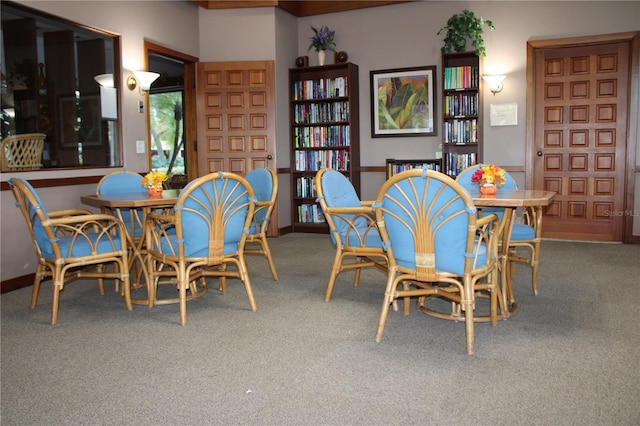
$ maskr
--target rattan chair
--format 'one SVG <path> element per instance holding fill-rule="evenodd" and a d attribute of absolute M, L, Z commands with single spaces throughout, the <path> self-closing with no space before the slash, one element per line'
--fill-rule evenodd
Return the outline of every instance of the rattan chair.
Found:
<path fill-rule="evenodd" d="M 123 283 L 123 295 L 127 309 L 132 310 L 129 281 L 128 248 L 125 228 L 123 223 L 113 216 L 102 214 L 92 214 L 88 211 L 80 209 L 59 211 L 48 213 L 44 205 L 34 189 L 26 180 L 19 178 L 10 178 L 9 183 L 18 206 L 25 219 L 38 259 L 31 299 L 31 309 L 36 307 L 41 282 L 48 278 L 52 278 L 52 305 L 51 324 L 57 324 L 60 294 L 66 283 L 74 279 L 97 278 L 100 293 L 104 294 L 103 278 L 116 279 Z M 115 264 L 115 270 L 110 272 L 105 266 Z"/>
<path fill-rule="evenodd" d="M 274 209 L 278 193 L 278 182 L 277 175 L 274 169 L 268 168 L 257 168 L 246 174 L 245 178 L 251 186 L 254 192 L 257 201 L 251 224 L 251 227 L 246 241 L 245 254 L 255 254 L 264 255 L 267 260 L 274 280 L 278 280 L 279 278 L 268 243 L 267 233 L 272 213 Z M 260 247 L 255 247 L 258 243 Z"/>
<path fill-rule="evenodd" d="M 41 168 L 42 155 L 46 134 L 42 133 L 30 133 L 10 136 L 3 139 L 0 146 L 1 154 L 1 171 L 5 172 L 10 171 L 32 170 Z"/>
<path fill-rule="evenodd" d="M 325 302 L 331 300 L 336 279 L 339 273 L 346 270 L 355 270 L 354 286 L 358 286 L 362 269 L 371 267 L 387 272 L 387 256 L 384 249 L 375 220 L 371 201 L 361 201 L 351 183 L 345 175 L 333 169 L 320 169 L 315 176 L 315 187 L 317 195 L 317 199 L 329 228 L 331 239 L 336 247 L 336 251 L 325 295 Z"/>
<path fill-rule="evenodd" d="M 150 299 L 155 300 L 158 283 L 174 282 L 178 288 L 179 294 L 180 324 L 186 324 L 186 302 L 207 292 L 206 277 L 218 277 L 221 293 L 226 294 L 226 280 L 231 277 L 240 279 L 243 283 L 249 300 L 250 308 L 255 312 L 256 306 L 245 261 L 244 250 L 256 203 L 253 191 L 246 179 L 234 173 L 214 172 L 191 181 L 181 192 L 174 208 L 174 215 L 169 215 L 152 212 L 147 215 L 146 238 L 146 248 L 148 256 L 148 271 L 153 277 L 154 285 L 150 286 Z M 170 299 L 163 303 L 172 303 Z"/>
<path fill-rule="evenodd" d="M 508 273 L 513 277 L 515 271 L 514 262 L 524 263 L 530 266 L 532 271 L 531 283 L 532 285 L 532 291 L 536 296 L 538 293 L 538 281 L 541 235 L 541 224 L 542 218 L 541 209 L 534 207 L 526 207 L 520 211 L 514 221 L 511 233 L 507 261 L 504 266 L 508 269 Z M 467 168 L 460 172 L 456 179 L 465 188 L 475 188 L 476 184 L 471 182 L 471 177 L 476 170 L 483 165 L 475 165 Z M 499 190 L 518 190 L 517 183 L 509 173 L 505 171 L 505 183 Z M 495 208 L 485 208 L 481 210 L 483 214 L 492 213 L 496 214 L 501 220 L 505 209 Z M 517 249 L 519 247 L 527 250 L 528 256 L 526 257 L 521 256 Z"/>
<path fill-rule="evenodd" d="M 431 170 L 413 169 L 393 176 L 382 185 L 374 205 L 376 218 L 382 239 L 387 251 L 389 263 L 386 287 L 376 334 L 376 341 L 381 341 L 389 313 L 389 307 L 397 298 L 418 297 L 420 309 L 428 314 L 438 314 L 432 309 L 425 306 L 431 299 L 445 299 L 452 306 L 459 306 L 464 313 L 464 320 L 466 327 L 466 349 L 468 354 L 474 353 L 474 313 L 476 306 L 476 298 L 481 291 L 487 293 L 490 300 L 490 318 L 493 325 L 497 323 L 498 282 L 497 231 L 499 219 L 493 214 L 478 219 L 476 209 L 467 191 L 445 174 Z M 438 317 L 457 320 L 462 319 L 454 315 L 442 312 Z"/>

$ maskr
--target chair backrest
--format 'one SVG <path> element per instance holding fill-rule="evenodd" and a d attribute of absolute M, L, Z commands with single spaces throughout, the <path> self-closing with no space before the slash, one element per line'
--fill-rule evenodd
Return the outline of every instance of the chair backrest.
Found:
<path fill-rule="evenodd" d="M 316 190 L 319 200 L 323 199 L 327 206 L 331 208 L 346 208 L 361 207 L 362 203 L 354 187 L 347 177 L 338 171 L 331 169 L 321 169 L 316 176 Z M 354 226 L 359 229 L 366 229 L 368 225 L 367 219 L 363 217 L 359 217 L 353 218 L 354 215 L 347 214 L 343 216 L 339 215 L 333 215 L 327 219 L 330 227 L 334 227 L 340 236 L 344 236 Z"/>
<path fill-rule="evenodd" d="M 219 263 L 223 256 L 231 254 L 244 247 L 244 242 L 248 233 L 256 202 L 253 190 L 247 180 L 237 174 L 225 172 L 214 172 L 191 181 L 181 192 L 174 208 L 175 212 L 176 234 L 178 245 L 179 257 L 186 257 L 209 258 L 212 265 Z"/>
<path fill-rule="evenodd" d="M 486 258 L 474 258 L 475 229 L 477 218 L 477 211 L 469 194 L 461 185 L 445 174 L 430 170 L 415 169 L 396 174 L 384 183 L 379 192 L 374 206 L 382 237 L 387 247 L 390 263 L 394 262 L 401 267 L 416 271 L 423 281 L 437 281 L 436 273 L 447 272 L 462 276 L 466 271 L 470 272 L 476 264 L 481 265 L 486 262 Z"/>
<path fill-rule="evenodd" d="M 49 225 L 49 216 L 45 207 L 37 193 L 30 183 L 22 178 L 12 178 L 8 181 L 19 208 L 27 224 L 35 249 L 39 256 L 43 256 L 48 258 L 57 257 L 61 257 L 56 241 L 55 234 L 53 227 Z"/>
<path fill-rule="evenodd" d="M 9 136 L 2 140 L 0 148 L 1 152 L 1 171 L 7 171 L 26 170 L 37 169 L 42 167 L 41 161 L 46 134 L 42 133 L 28 133 Z"/>
<path fill-rule="evenodd" d="M 245 178 L 251 186 L 258 203 L 255 209 L 251 225 L 250 234 L 266 232 L 276 200 L 278 192 L 278 184 L 277 175 L 274 169 L 270 168 L 259 168 L 253 170 L 246 174 Z"/>
<path fill-rule="evenodd" d="M 97 185 L 96 192 L 97 195 L 139 192 L 146 194 L 147 190 L 142 185 L 142 181 L 143 177 L 137 173 L 125 170 L 117 170 L 109 173 L 101 178 Z M 118 212 L 105 209 L 104 213 L 108 213 L 120 217 L 128 230 L 129 234 L 135 237 L 141 237 L 143 228 L 142 219 L 142 215 L 134 209 L 122 208 Z"/>
<path fill-rule="evenodd" d="M 142 185 L 142 181 L 143 177 L 140 174 L 124 170 L 120 170 L 111 172 L 101 178 L 97 185 L 96 192 L 97 195 L 104 194 L 112 194 L 134 192 L 146 192 L 146 189 Z"/>

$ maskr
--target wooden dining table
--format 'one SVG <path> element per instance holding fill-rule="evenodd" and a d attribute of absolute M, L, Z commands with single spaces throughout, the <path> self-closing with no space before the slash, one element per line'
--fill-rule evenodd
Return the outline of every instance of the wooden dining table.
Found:
<path fill-rule="evenodd" d="M 180 190 L 176 189 L 163 190 L 162 196 L 151 196 L 145 191 L 104 194 L 99 195 L 95 194 L 80 196 L 81 203 L 103 210 L 109 210 L 117 217 L 124 221 L 121 210 L 126 209 L 135 215 L 135 221 L 141 225 L 141 236 L 137 238 L 134 234 L 134 224 L 127 228 L 127 238 L 133 254 L 130 261 L 130 270 L 133 276 L 131 287 L 133 291 L 142 288 L 146 289 L 146 297 L 132 297 L 132 303 L 147 305 L 151 307 L 160 302 L 156 297 L 148 297 L 157 293 L 149 287 L 154 285 L 152 275 L 148 269 L 145 250 L 146 216 L 151 211 L 173 207 L 178 199 Z M 174 298 L 164 302 L 174 303 Z"/>
<path fill-rule="evenodd" d="M 517 209 L 530 207 L 536 210 L 537 225 L 535 238 L 538 245 L 541 237 L 542 223 L 542 209 L 551 204 L 556 193 L 552 191 L 534 190 L 498 190 L 496 194 L 490 195 L 483 195 L 476 189 L 468 189 L 476 207 L 504 208 L 504 212 L 499 229 L 501 244 L 501 251 L 500 295 L 499 299 L 500 313 L 503 318 L 510 318 L 517 310 L 517 304 L 515 300 L 509 267 L 509 249 L 511 238 L 511 234 L 517 215 Z M 539 252 L 539 246 L 535 249 Z"/>

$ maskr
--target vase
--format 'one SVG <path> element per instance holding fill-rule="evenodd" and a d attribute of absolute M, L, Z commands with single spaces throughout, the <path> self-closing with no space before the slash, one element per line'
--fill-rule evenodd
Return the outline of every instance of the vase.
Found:
<path fill-rule="evenodd" d="M 494 184 L 486 183 L 479 186 L 479 190 L 481 194 L 486 195 L 493 195 L 497 193 L 498 189 L 498 187 Z"/>
<path fill-rule="evenodd" d="M 147 187 L 147 190 L 150 197 L 154 198 L 162 197 L 163 193 L 163 188 L 161 187 L 156 187 L 150 186 L 152 187 Z"/>
<path fill-rule="evenodd" d="M 325 63 L 326 54 L 325 50 L 320 50 L 317 52 L 318 56 L 318 64 L 322 67 Z"/>

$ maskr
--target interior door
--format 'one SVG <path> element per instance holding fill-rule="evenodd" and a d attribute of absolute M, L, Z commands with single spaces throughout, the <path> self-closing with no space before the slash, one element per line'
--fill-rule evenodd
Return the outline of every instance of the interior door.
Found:
<path fill-rule="evenodd" d="M 198 165 L 198 172 L 200 176 L 216 171 L 227 171 L 243 175 L 256 168 L 269 167 L 275 168 L 276 143 L 275 138 L 275 78 L 273 61 L 240 61 L 238 62 L 201 62 L 196 64 L 197 151 Z M 278 235 L 277 211 L 273 212 L 268 235 Z"/>
<path fill-rule="evenodd" d="M 627 123 L 629 72 L 629 43 L 612 43 L 536 50 L 535 56 L 535 136 L 533 162 L 534 176 L 534 187 L 557 192 L 553 204 L 545 211 L 543 237 L 601 241 L 622 241 L 624 232 L 623 212 L 625 203 L 625 194 Z"/>

